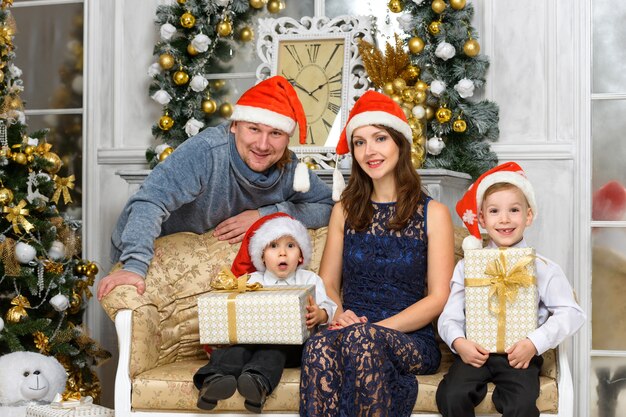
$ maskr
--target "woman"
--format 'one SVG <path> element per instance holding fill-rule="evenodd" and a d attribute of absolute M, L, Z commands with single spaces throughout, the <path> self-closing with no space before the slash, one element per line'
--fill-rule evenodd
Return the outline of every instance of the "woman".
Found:
<path fill-rule="evenodd" d="M 410 161 L 411 130 L 401 108 L 385 95 L 369 90 L 355 103 L 337 149 L 337 153 L 347 153 L 349 147 L 354 161 L 350 180 L 339 202 L 332 211 L 320 272 L 330 297 L 338 304 L 338 310 L 328 330 L 311 338 L 306 345 L 302 365 L 300 415 L 308 416 L 409 416 L 416 400 L 417 392 L 416 374 L 434 373 L 439 366 L 440 354 L 431 323 L 442 311 L 449 293 L 449 282 L 454 266 L 452 222 L 447 208 L 423 193 L 419 177 Z"/>

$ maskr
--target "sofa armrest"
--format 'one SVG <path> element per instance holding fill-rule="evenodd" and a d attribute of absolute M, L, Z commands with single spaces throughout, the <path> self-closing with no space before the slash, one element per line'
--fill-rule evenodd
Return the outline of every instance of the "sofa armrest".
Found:
<path fill-rule="evenodd" d="M 139 295 L 135 286 L 131 285 L 122 285 L 117 287 L 116 287 L 100 301 L 101 305 L 109 317 L 114 321 L 115 321 L 117 313 L 121 310 L 129 310 L 133 311 L 152 303 L 149 298 L 149 294 Z"/>

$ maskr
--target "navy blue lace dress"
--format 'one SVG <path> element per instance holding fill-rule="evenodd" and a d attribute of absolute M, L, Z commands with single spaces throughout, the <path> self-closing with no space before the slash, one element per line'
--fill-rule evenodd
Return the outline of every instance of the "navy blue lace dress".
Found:
<path fill-rule="evenodd" d="M 424 297 L 426 288 L 427 252 L 427 241 L 425 220 L 429 197 L 424 197 L 418 210 L 405 228 L 397 232 L 386 227 L 395 210 L 395 203 L 373 203 L 375 212 L 372 223 L 364 232 L 357 232 L 345 225 L 342 281 L 343 307 L 368 318 L 368 323 L 352 325 L 340 330 L 327 330 L 309 338 L 303 354 L 300 399 L 300 415 L 321 417 L 386 416 L 394 417 L 409 416 L 416 401 L 418 387 L 415 375 L 433 373 L 438 369 L 441 355 L 435 339 L 432 324 L 407 334 L 373 324 L 396 314 Z"/>

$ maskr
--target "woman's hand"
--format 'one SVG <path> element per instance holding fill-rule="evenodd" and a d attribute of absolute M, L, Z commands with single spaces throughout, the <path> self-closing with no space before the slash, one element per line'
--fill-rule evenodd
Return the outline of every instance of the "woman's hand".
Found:
<path fill-rule="evenodd" d="M 368 321 L 367 317 L 365 316 L 358 317 L 352 310 L 346 310 L 334 318 L 333 322 L 330 324 L 329 329 L 333 330 L 342 328 L 347 327 L 354 324 L 365 323 Z"/>

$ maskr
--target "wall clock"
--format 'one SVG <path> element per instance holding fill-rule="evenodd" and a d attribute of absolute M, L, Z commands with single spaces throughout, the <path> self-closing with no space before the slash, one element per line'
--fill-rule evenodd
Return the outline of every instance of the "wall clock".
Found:
<path fill-rule="evenodd" d="M 290 148 L 300 153 L 319 154 L 334 152 L 334 147 L 349 112 L 357 98 L 367 90 L 369 86 L 361 59 L 358 54 L 357 41 L 361 38 L 371 42 L 370 27 L 370 18 L 363 16 L 341 16 L 332 19 L 325 17 L 303 17 L 299 21 L 288 17 L 273 19 L 259 19 L 257 51 L 263 63 L 257 68 L 257 78 L 263 79 L 276 74 L 286 77 L 294 87 L 303 105 L 307 118 L 307 141 L 305 146 L 300 146 L 295 134 L 292 138 Z"/>

